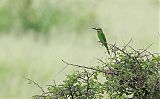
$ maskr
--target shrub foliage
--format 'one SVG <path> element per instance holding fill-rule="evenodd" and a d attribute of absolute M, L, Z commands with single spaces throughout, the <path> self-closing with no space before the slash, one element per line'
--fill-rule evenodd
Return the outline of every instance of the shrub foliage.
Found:
<path fill-rule="evenodd" d="M 160 57 L 158 53 L 152 53 L 146 50 L 149 48 L 143 49 L 141 49 L 137 50 L 131 47 L 128 42 L 124 47 L 120 48 L 115 45 L 110 44 L 110 48 L 111 56 L 106 56 L 102 58 L 96 60 L 99 62 L 99 66 L 89 66 L 77 65 L 69 63 L 63 60 L 64 63 L 68 66 L 75 66 L 82 69 L 83 70 L 76 71 L 72 74 L 71 75 L 67 75 L 65 81 L 64 79 L 63 83 L 58 85 L 54 83 L 55 84 L 51 85 L 47 86 L 47 92 L 46 92 L 42 90 L 42 94 L 32 96 L 33 99 L 100 99 L 104 98 L 104 94 L 106 94 L 107 93 L 110 99 L 124 99 L 128 98 L 135 99 L 159 99 L 160 97 Z"/>

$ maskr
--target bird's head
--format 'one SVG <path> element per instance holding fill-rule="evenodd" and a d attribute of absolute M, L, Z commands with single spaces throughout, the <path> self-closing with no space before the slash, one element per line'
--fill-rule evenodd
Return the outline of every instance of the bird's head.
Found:
<path fill-rule="evenodd" d="M 102 28 L 91 28 L 97 31 L 98 32 L 102 32 Z"/>

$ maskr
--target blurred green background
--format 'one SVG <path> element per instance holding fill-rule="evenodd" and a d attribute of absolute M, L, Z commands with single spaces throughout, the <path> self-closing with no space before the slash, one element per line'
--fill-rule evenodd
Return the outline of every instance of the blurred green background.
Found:
<path fill-rule="evenodd" d="M 78 69 L 71 67 L 67 67 L 63 72 L 59 73 L 60 70 L 66 66 L 61 60 L 62 59 L 72 63 L 86 65 L 97 65 L 96 57 L 102 57 L 106 48 L 101 47 L 97 42 L 96 32 L 90 29 L 96 26 L 102 27 L 106 34 L 109 43 L 113 43 L 117 42 L 117 45 L 122 46 L 126 43 L 132 38 L 133 40 L 132 46 L 136 48 L 144 48 L 148 46 L 153 43 L 153 45 L 148 49 L 151 51 L 156 52 L 160 51 L 159 43 L 160 37 L 158 36 L 159 10 L 158 0 L 0 0 L 0 69 L 0 98 L 3 99 L 23 99 L 27 99 L 33 95 L 41 93 L 39 89 L 33 85 L 28 85 L 26 80 L 23 78 L 27 77 L 39 83 L 42 87 L 46 87 L 47 84 L 53 84 L 53 80 L 55 79 L 57 83 L 61 82 L 64 78 L 65 74 L 69 74 L 72 71 Z"/>

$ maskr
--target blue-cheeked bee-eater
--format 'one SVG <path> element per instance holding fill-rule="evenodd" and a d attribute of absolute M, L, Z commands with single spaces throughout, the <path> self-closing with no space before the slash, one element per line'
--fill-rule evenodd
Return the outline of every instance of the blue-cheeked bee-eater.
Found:
<path fill-rule="evenodd" d="M 110 55 L 109 49 L 108 46 L 105 35 L 102 30 L 101 28 L 91 28 L 97 31 L 97 34 L 99 39 L 103 46 L 104 45 L 105 46 L 109 55 Z"/>

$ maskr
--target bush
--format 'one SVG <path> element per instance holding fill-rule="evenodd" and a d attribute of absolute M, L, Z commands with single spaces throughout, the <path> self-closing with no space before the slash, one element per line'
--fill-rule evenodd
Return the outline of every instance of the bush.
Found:
<path fill-rule="evenodd" d="M 130 46 L 128 44 L 124 47 L 120 48 L 115 45 L 110 44 L 110 48 L 111 56 L 109 57 L 105 57 L 101 59 L 97 59 L 99 62 L 99 66 L 90 67 L 86 66 L 71 64 L 63 60 L 64 63 L 68 66 L 75 66 L 80 68 L 83 70 L 76 71 L 72 74 L 66 76 L 66 80 L 64 80 L 62 84 L 58 85 L 54 84 L 47 87 L 48 91 L 46 92 L 43 91 L 41 95 L 35 95 L 31 97 L 34 99 L 99 99 L 103 98 L 106 93 L 108 94 L 110 99 L 124 99 L 128 98 L 137 99 L 159 99 L 160 97 L 160 70 L 159 72 L 160 66 L 160 58 L 159 54 L 148 52 L 146 47 L 146 49 L 135 50 Z M 34 81 L 29 80 L 32 82 Z"/>

